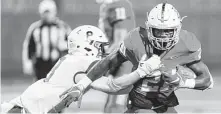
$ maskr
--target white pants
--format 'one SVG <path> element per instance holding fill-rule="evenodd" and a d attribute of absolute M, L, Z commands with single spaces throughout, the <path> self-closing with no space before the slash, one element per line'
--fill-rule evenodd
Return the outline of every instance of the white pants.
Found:
<path fill-rule="evenodd" d="M 41 114 L 46 113 L 53 107 L 58 104 L 61 100 L 59 97 L 68 87 L 54 85 L 43 81 L 45 80 L 41 79 L 30 86 L 18 97 L 9 102 L 17 105 L 18 105 L 25 108 L 28 112 L 32 113 Z"/>

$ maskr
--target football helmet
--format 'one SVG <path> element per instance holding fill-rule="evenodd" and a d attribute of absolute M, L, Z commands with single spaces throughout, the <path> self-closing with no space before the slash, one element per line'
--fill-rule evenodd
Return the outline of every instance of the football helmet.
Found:
<path fill-rule="evenodd" d="M 84 55 L 89 56 L 93 56 L 100 57 L 104 55 L 105 55 L 105 46 L 108 46 L 108 41 L 106 37 L 102 31 L 98 28 L 94 26 L 88 25 L 84 25 L 76 28 L 69 34 L 68 39 L 68 53 L 71 54 L 77 52 L 83 53 Z"/>
<path fill-rule="evenodd" d="M 147 28 L 149 39 L 149 40 L 154 48 L 161 50 L 167 50 L 174 46 L 178 41 L 179 39 L 179 35 L 182 24 L 182 20 L 178 12 L 171 4 L 165 3 L 161 3 L 156 6 L 150 11 L 149 15 L 147 14 L 146 28 Z"/>

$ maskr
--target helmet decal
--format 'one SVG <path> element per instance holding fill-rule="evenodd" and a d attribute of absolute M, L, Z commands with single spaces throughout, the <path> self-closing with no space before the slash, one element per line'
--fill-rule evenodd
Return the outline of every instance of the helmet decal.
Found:
<path fill-rule="evenodd" d="M 166 3 L 163 3 L 162 8 L 161 17 L 161 21 L 163 24 L 164 19 L 164 15 L 165 7 Z"/>
<path fill-rule="evenodd" d="M 93 56 L 97 57 L 98 56 L 102 56 L 103 53 L 102 44 L 107 44 L 108 41 L 106 37 L 102 31 L 98 28 L 94 26 L 88 25 L 84 25 L 76 28 L 69 34 L 68 39 L 68 53 L 72 54 L 73 53 L 78 52 L 83 53 L 83 55 L 89 56 Z"/>

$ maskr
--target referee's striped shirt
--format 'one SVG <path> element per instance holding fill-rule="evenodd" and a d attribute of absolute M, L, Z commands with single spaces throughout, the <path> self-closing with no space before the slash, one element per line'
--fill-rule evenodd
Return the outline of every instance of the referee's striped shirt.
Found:
<path fill-rule="evenodd" d="M 23 61 L 30 60 L 36 60 L 40 59 L 43 61 L 45 61 L 56 62 L 62 54 L 63 52 L 67 51 L 67 37 L 70 32 L 71 32 L 71 28 L 64 22 L 58 19 L 53 23 L 47 24 L 40 20 L 31 24 L 27 32 L 26 37 L 23 44 Z"/>

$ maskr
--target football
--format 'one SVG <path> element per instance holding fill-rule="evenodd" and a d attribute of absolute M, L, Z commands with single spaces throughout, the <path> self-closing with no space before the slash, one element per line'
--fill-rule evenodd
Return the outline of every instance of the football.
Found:
<path fill-rule="evenodd" d="M 180 65 L 176 67 L 177 71 L 177 75 L 178 74 L 184 79 L 195 79 L 196 77 L 195 73 L 189 68 L 185 66 L 180 66 Z"/>

